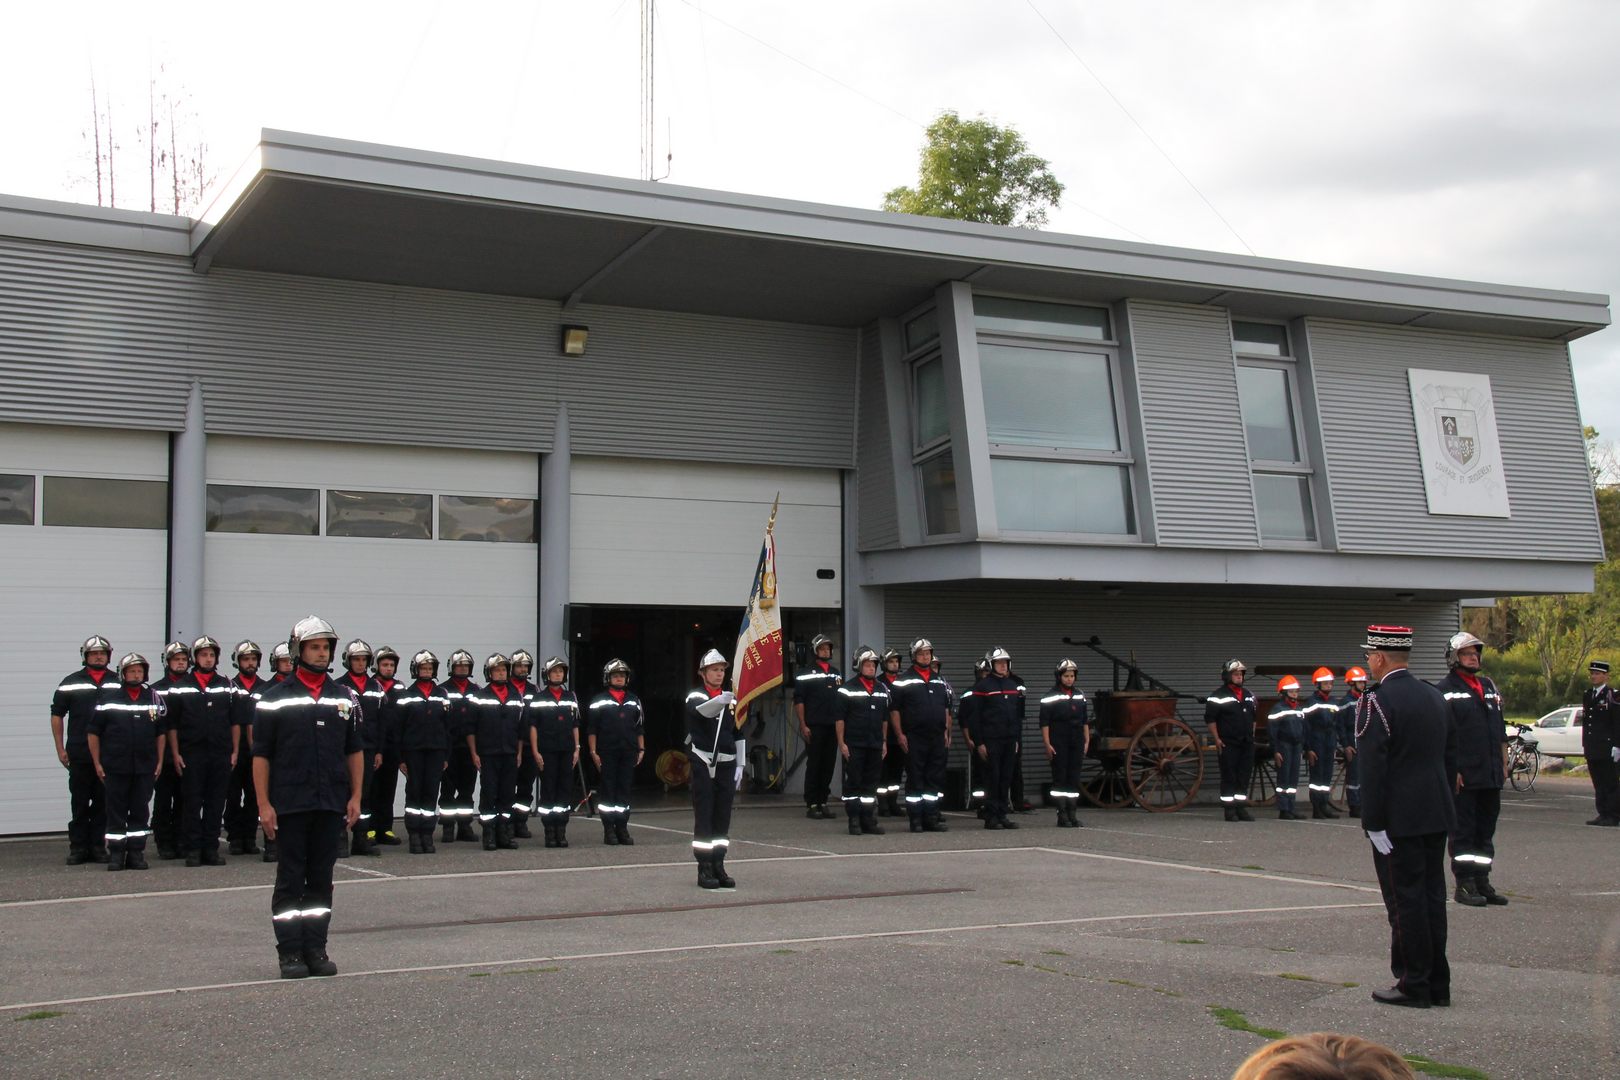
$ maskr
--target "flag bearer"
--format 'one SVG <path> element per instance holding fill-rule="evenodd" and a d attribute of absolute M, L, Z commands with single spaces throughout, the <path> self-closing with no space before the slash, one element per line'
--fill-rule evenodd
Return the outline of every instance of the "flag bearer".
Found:
<path fill-rule="evenodd" d="M 1080 774 L 1082 761 L 1089 749 L 1090 734 L 1088 701 L 1077 685 L 1077 663 L 1065 657 L 1055 668 L 1055 685 L 1041 701 L 1039 720 L 1045 751 L 1052 767 L 1052 796 L 1057 806 L 1057 826 L 1063 828 L 1082 827 L 1076 812 L 1080 796 Z"/>
<path fill-rule="evenodd" d="M 885 726 L 887 743 L 882 772 L 877 792 L 878 803 L 877 812 L 879 816 L 899 816 L 901 812 L 899 806 L 902 791 L 906 756 L 900 745 L 898 731 L 886 719 Z M 897 649 L 889 648 L 882 655 L 882 669 L 879 677 L 890 691 L 891 704 L 893 700 L 893 689 L 901 674 L 902 661 L 901 654 Z"/>
<path fill-rule="evenodd" d="M 1302 707 L 1301 713 L 1305 722 L 1306 756 L 1309 767 L 1309 785 L 1313 819 L 1337 818 L 1339 814 L 1330 805 L 1333 773 L 1339 739 L 1339 703 L 1333 699 L 1332 693 L 1335 676 L 1329 668 L 1319 667 L 1313 674 L 1314 692 L 1309 702 Z"/>
<path fill-rule="evenodd" d="M 107 870 L 148 869 L 144 854 L 151 797 L 163 750 L 167 723 L 165 702 L 146 684 L 147 660 L 139 654 L 129 653 L 119 660 L 119 683 L 107 682 L 101 689 L 88 726 L 87 741 L 96 774 L 105 783 Z"/>
<path fill-rule="evenodd" d="M 165 860 L 181 859 L 182 797 L 182 783 L 170 749 L 166 746 L 163 755 L 163 763 L 154 788 L 154 806 L 151 820 L 159 858 Z M 190 648 L 184 641 L 173 641 L 165 647 L 163 655 L 165 670 L 163 677 L 153 682 L 151 687 L 164 699 L 168 712 L 169 731 L 177 723 L 185 699 L 191 692 L 188 676 L 191 659 Z"/>
<path fill-rule="evenodd" d="M 1361 818 L 1361 809 L 1359 771 L 1354 731 L 1355 727 L 1354 714 L 1358 703 L 1368 688 L 1368 674 L 1361 666 L 1351 666 L 1345 673 L 1348 692 L 1340 702 L 1339 743 L 1346 762 L 1345 773 L 1345 790 L 1349 818 Z"/>
<path fill-rule="evenodd" d="M 851 835 L 883 834 L 885 830 L 876 823 L 877 790 L 881 779 L 891 701 L 888 687 L 879 674 L 880 657 L 876 651 L 862 645 L 854 658 L 855 677 L 838 687 L 842 710 L 835 724 L 839 752 L 844 762 L 842 799 Z"/>
<path fill-rule="evenodd" d="M 1247 667 L 1239 660 L 1231 659 L 1223 667 L 1223 686 L 1206 698 L 1205 723 L 1216 746 L 1220 778 L 1220 798 L 1226 821 L 1254 821 L 1247 807 L 1253 762 L 1256 702 L 1243 685 Z"/>
<path fill-rule="evenodd" d="M 1295 808 L 1302 755 L 1304 720 L 1299 696 L 1300 685 L 1296 677 L 1287 674 L 1276 684 L 1280 697 L 1268 717 L 1268 728 L 1276 769 L 1275 789 L 1278 817 L 1283 820 L 1304 820 Z"/>
<path fill-rule="evenodd" d="M 375 679 L 382 692 L 380 707 L 370 721 L 381 753 L 371 780 L 368 840 L 380 845 L 397 846 L 401 843 L 394 830 L 394 811 L 399 773 L 398 740 L 390 737 L 389 727 L 395 722 L 393 701 L 405 689 L 405 683 L 396 678 L 400 657 L 392 647 L 386 645 L 378 648 L 374 662 Z"/>
<path fill-rule="evenodd" d="M 538 811 L 542 816 L 546 847 L 567 848 L 566 830 L 572 806 L 573 775 L 580 756 L 580 708 L 575 694 L 566 685 L 569 667 L 565 658 L 554 656 L 545 661 L 542 674 L 546 684 L 533 694 L 529 709 L 529 730 L 530 748 L 540 765 L 540 791 Z"/>
<path fill-rule="evenodd" d="M 691 787 L 694 815 L 693 849 L 698 868 L 698 884 L 704 889 L 735 888 L 735 881 L 725 872 L 724 859 L 729 847 L 729 827 L 736 784 L 742 770 L 743 743 L 737 737 L 733 693 L 722 688 L 729 663 L 716 649 L 711 649 L 700 659 L 699 671 L 703 683 L 685 698 L 686 741 L 691 754 Z"/>
<path fill-rule="evenodd" d="M 480 775 L 479 816 L 484 850 L 514 849 L 519 846 L 511 836 L 511 817 L 515 791 L 518 746 L 526 736 L 525 702 L 509 683 L 510 660 L 504 655 L 496 652 L 485 659 L 483 670 L 486 685 L 473 699 L 473 730 L 465 737 Z"/>
<path fill-rule="evenodd" d="M 444 843 L 475 840 L 470 823 L 476 814 L 473 803 L 477 774 L 466 739 L 472 723 L 470 696 L 479 689 L 470 677 L 475 660 L 470 652 L 458 648 L 449 658 L 450 676 L 441 687 L 448 701 L 447 726 L 451 739 L 448 763 L 442 777 L 439 803 Z"/>
<path fill-rule="evenodd" d="M 527 820 L 535 812 L 535 791 L 539 773 L 539 765 L 530 751 L 526 734 L 520 744 L 516 783 L 516 794 L 512 804 L 512 836 L 521 839 L 531 838 L 532 834 L 527 825 Z M 535 687 L 531 680 L 535 660 L 532 654 L 521 648 L 512 653 L 509 681 L 515 691 L 526 703 L 531 702 Z"/>
<path fill-rule="evenodd" d="M 949 831 L 941 817 L 946 760 L 952 733 L 953 696 L 949 683 L 939 674 L 930 640 L 920 637 L 911 643 L 912 669 L 896 680 L 891 689 L 890 726 L 906 759 L 906 805 L 910 832 Z"/>
<path fill-rule="evenodd" d="M 360 816 L 353 825 L 351 845 L 346 853 L 355 856 L 380 856 L 381 852 L 371 838 L 369 799 L 373 777 L 381 762 L 380 715 L 384 693 L 380 683 L 369 673 L 375 653 L 366 641 L 355 638 L 343 647 L 342 658 L 345 671 L 338 681 L 354 692 L 362 706 L 361 717 L 357 723 L 364 750 Z"/>
<path fill-rule="evenodd" d="M 258 695 L 267 684 L 258 674 L 263 652 L 255 642 L 245 639 L 234 647 L 231 659 L 237 673 L 230 682 L 237 692 L 233 699 L 233 721 L 237 734 L 236 757 L 226 794 L 224 822 L 231 855 L 260 854 L 256 840 L 259 824 L 257 817 L 257 799 L 252 784 L 251 723 Z"/>
<path fill-rule="evenodd" d="M 827 635 L 816 635 L 811 642 L 814 659 L 808 669 L 795 676 L 794 709 L 807 750 L 804 796 L 808 818 L 831 820 L 836 816 L 826 809 L 837 752 L 835 725 L 841 704 L 837 692 L 843 679 L 832 663 L 834 642 Z"/>
<path fill-rule="evenodd" d="M 588 741 L 591 757 L 601 777 L 598 810 L 602 818 L 605 845 L 630 845 L 635 843 L 628 829 L 629 804 L 634 772 L 644 757 L 644 711 L 639 697 L 626 688 L 632 671 L 622 659 L 611 659 L 603 670 L 604 689 L 589 702 L 587 722 Z"/>
<path fill-rule="evenodd" d="M 94 858 L 105 859 L 103 837 L 106 832 L 103 807 L 104 787 L 96 772 L 87 739 L 90 722 L 103 686 L 117 686 L 117 678 L 108 678 L 112 644 L 104 637 L 95 634 L 81 644 L 81 668 L 62 679 L 54 693 L 50 710 L 50 721 L 57 758 L 67 772 L 70 806 L 68 865 L 83 865 Z"/>
<path fill-rule="evenodd" d="M 450 722 L 450 699 L 445 688 L 435 684 L 440 662 L 432 652 L 423 649 L 412 657 L 410 668 L 412 681 L 402 687 L 393 701 L 393 718 L 387 729 L 406 780 L 405 819 L 411 854 L 430 854 L 435 852 L 434 834 L 438 821 L 438 797 L 451 743 Z"/>
<path fill-rule="evenodd" d="M 193 669 L 185 682 L 178 683 L 169 691 L 171 703 L 178 695 L 180 708 L 171 713 L 168 733 L 170 757 L 181 779 L 182 843 L 187 867 L 225 865 L 218 849 L 229 777 L 235 765 L 243 714 L 234 706 L 238 692 L 233 684 L 217 671 L 220 644 L 210 636 L 201 636 L 191 646 Z"/>
<path fill-rule="evenodd" d="M 1451 636 L 1445 656 L 1451 673 L 1436 684 L 1448 706 L 1456 742 L 1455 808 L 1457 823 L 1450 839 L 1452 872 L 1456 882 L 1455 901 L 1467 907 L 1504 906 L 1509 902 L 1494 889 L 1489 879 L 1495 853 L 1494 840 L 1505 776 L 1505 725 L 1500 696 L 1493 680 L 1481 674 L 1482 641 L 1466 631 Z"/>
<path fill-rule="evenodd" d="M 1017 829 L 1018 825 L 1007 818 L 1011 808 L 1009 794 L 1022 730 L 1025 707 L 1025 686 L 1011 671 L 1011 657 L 1007 650 L 997 647 L 986 654 L 991 672 L 978 680 L 970 694 L 972 704 L 969 735 L 985 768 L 985 829 Z"/>

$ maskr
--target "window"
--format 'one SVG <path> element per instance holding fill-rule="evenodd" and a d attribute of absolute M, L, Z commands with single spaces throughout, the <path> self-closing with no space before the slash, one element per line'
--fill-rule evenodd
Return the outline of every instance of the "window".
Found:
<path fill-rule="evenodd" d="M 1104 354 L 982 343 L 979 352 L 989 442 L 1065 449 L 1119 451 L 1120 439 L 1115 413 L 1110 358 Z"/>
<path fill-rule="evenodd" d="M 1318 539 L 1311 485 L 1312 472 L 1301 429 L 1296 367 L 1289 345 L 1287 327 L 1277 324 L 1233 321 L 1233 333 L 1240 403 L 1251 462 L 1255 501 L 1262 540 L 1295 543 L 1316 543 Z"/>
<path fill-rule="evenodd" d="M 432 539 L 432 497 L 426 494 L 370 492 L 331 489 L 327 491 L 327 536 L 338 536 L 407 539 Z"/>
<path fill-rule="evenodd" d="M 1127 468 L 1070 462 L 1011 458 L 993 458 L 992 473 L 999 526 L 1004 530 L 1023 532 L 1131 535 L 1135 532 Z"/>
<path fill-rule="evenodd" d="M 165 530 L 168 526 L 168 484 L 163 481 L 110 479 L 106 478 L 45 476 L 43 488 L 42 524 L 49 526 L 145 529 Z"/>
<path fill-rule="evenodd" d="M 947 400 L 945 365 L 938 345 L 937 316 L 931 311 L 907 324 L 907 345 L 920 347 L 920 355 L 910 357 L 913 464 L 922 504 L 925 530 L 929 536 L 951 535 L 961 531 Z M 924 319 L 928 320 L 928 333 L 913 335 L 913 327 Z"/>
<path fill-rule="evenodd" d="M 938 314 L 936 309 L 930 309 L 905 323 L 905 348 L 907 352 L 919 349 L 938 340 L 939 336 Z"/>
<path fill-rule="evenodd" d="M 269 534 L 315 536 L 319 534 L 319 493 L 317 489 L 308 489 L 208 484 L 206 527 L 209 532 Z"/>
<path fill-rule="evenodd" d="M 916 415 L 914 447 L 920 450 L 934 445 L 949 436 L 943 361 L 937 355 L 916 365 L 913 370 L 913 380 Z"/>
<path fill-rule="evenodd" d="M 987 296 L 974 296 L 975 329 L 982 334 L 1027 334 L 1041 337 L 1101 341 L 1113 340 L 1107 309 Z"/>
<path fill-rule="evenodd" d="M 439 537 L 444 540 L 535 543 L 534 501 L 529 499 L 440 495 L 439 500 Z"/>
<path fill-rule="evenodd" d="M 0 524 L 17 525 L 33 525 L 35 516 L 35 477 L 31 475 L 0 474 Z"/>
<path fill-rule="evenodd" d="M 954 464 L 951 451 L 947 449 L 918 464 L 918 473 L 922 488 L 926 531 L 931 535 L 946 535 L 960 532 L 960 521 Z"/>

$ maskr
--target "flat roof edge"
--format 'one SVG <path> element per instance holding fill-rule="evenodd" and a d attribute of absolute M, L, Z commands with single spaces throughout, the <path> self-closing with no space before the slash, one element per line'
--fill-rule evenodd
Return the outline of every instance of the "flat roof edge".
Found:
<path fill-rule="evenodd" d="M 0 235 L 24 239 L 122 249 L 184 257 L 190 254 L 189 234 L 192 224 L 190 218 L 59 201 L 0 194 Z"/>

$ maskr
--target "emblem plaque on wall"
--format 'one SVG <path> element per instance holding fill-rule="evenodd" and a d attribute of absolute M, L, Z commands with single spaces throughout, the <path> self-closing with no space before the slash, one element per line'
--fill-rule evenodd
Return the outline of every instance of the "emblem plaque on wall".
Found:
<path fill-rule="evenodd" d="M 1489 375 L 1471 373 L 1408 369 L 1417 439 L 1429 513 L 1436 514 L 1507 518 L 1511 514 L 1496 427 L 1493 396 Z"/>

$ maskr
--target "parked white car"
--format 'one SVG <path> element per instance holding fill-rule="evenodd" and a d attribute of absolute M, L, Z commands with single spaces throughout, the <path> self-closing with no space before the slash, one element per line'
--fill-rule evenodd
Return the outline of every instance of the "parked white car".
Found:
<path fill-rule="evenodd" d="M 1578 705 L 1569 705 L 1553 711 L 1536 720 L 1531 726 L 1533 735 L 1541 752 L 1546 756 L 1562 757 L 1582 755 L 1582 708 Z M 1507 734 L 1511 737 L 1515 730 L 1510 726 Z"/>

